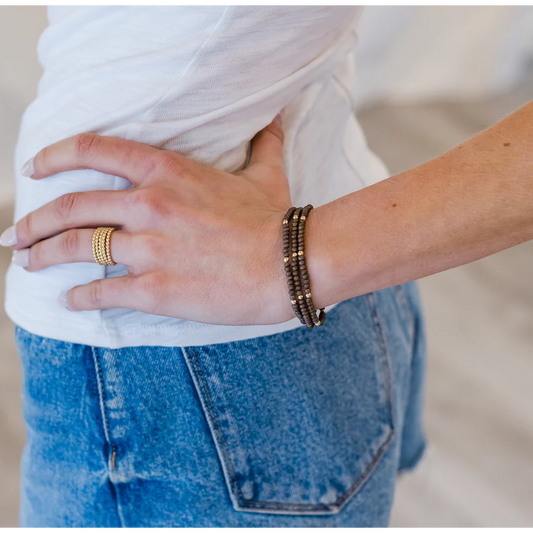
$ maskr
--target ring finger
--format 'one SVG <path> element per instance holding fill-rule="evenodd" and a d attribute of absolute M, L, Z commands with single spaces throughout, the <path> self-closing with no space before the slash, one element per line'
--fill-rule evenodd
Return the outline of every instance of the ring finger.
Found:
<path fill-rule="evenodd" d="M 14 251 L 13 262 L 29 271 L 38 271 L 59 264 L 81 262 L 95 262 L 92 249 L 92 240 L 95 229 L 73 229 L 37 243 L 29 248 Z M 136 249 L 131 243 L 132 233 L 118 230 L 112 233 L 110 244 L 112 257 L 115 262 L 131 266 L 132 256 L 131 251 Z"/>

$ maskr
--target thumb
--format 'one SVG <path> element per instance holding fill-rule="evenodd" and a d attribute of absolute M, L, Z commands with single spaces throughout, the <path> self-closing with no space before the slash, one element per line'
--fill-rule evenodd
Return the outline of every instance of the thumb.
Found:
<path fill-rule="evenodd" d="M 272 167 L 278 167 L 283 170 L 283 146 L 284 136 L 282 128 L 282 121 L 281 116 L 279 113 L 271 123 L 262 130 L 256 134 L 252 140 L 250 161 L 249 166 L 259 164 L 263 164 Z"/>

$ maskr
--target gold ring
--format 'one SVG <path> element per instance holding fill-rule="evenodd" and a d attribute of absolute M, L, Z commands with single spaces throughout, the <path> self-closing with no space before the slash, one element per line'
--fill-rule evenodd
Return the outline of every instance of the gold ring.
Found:
<path fill-rule="evenodd" d="M 99 227 L 93 232 L 92 245 L 93 254 L 96 264 L 111 266 L 117 264 L 112 258 L 110 245 L 112 233 L 117 229 L 113 227 Z"/>

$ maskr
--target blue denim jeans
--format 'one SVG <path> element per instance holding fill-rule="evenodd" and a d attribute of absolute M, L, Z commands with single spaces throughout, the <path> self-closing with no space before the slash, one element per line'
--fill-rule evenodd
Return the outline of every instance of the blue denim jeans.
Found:
<path fill-rule="evenodd" d="M 324 326 L 310 331 L 303 327 L 276 335 L 223 344 L 179 348 L 145 347 L 110 349 L 66 343 L 36 336 L 18 328 L 16 334 L 24 371 L 24 416 L 27 428 L 27 441 L 22 460 L 21 526 L 288 526 L 383 526 L 388 524 L 398 470 L 411 469 L 422 455 L 425 444 L 421 426 L 422 389 L 425 357 L 425 340 L 416 284 L 409 283 L 354 298 L 336 306 L 329 314 Z"/>

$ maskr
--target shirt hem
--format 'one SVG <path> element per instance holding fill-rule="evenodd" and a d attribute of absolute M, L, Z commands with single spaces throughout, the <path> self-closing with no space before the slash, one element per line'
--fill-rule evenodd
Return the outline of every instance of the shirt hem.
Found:
<path fill-rule="evenodd" d="M 225 343 L 250 339 L 272 335 L 292 330 L 303 326 L 296 318 L 279 324 L 259 326 L 224 326 L 196 323 L 183 335 L 183 323 L 176 327 L 152 326 L 134 328 L 141 334 L 132 336 L 130 328 L 126 337 L 122 335 L 111 326 L 104 323 L 88 329 L 86 323 L 82 329 L 66 320 L 62 320 L 61 324 L 44 322 L 40 319 L 36 322 L 34 317 L 30 317 L 18 309 L 6 305 L 6 312 L 10 319 L 18 326 L 32 334 L 60 341 L 110 349 L 144 346 L 183 347 Z M 333 304 L 325 308 L 327 312 L 338 304 Z"/>

